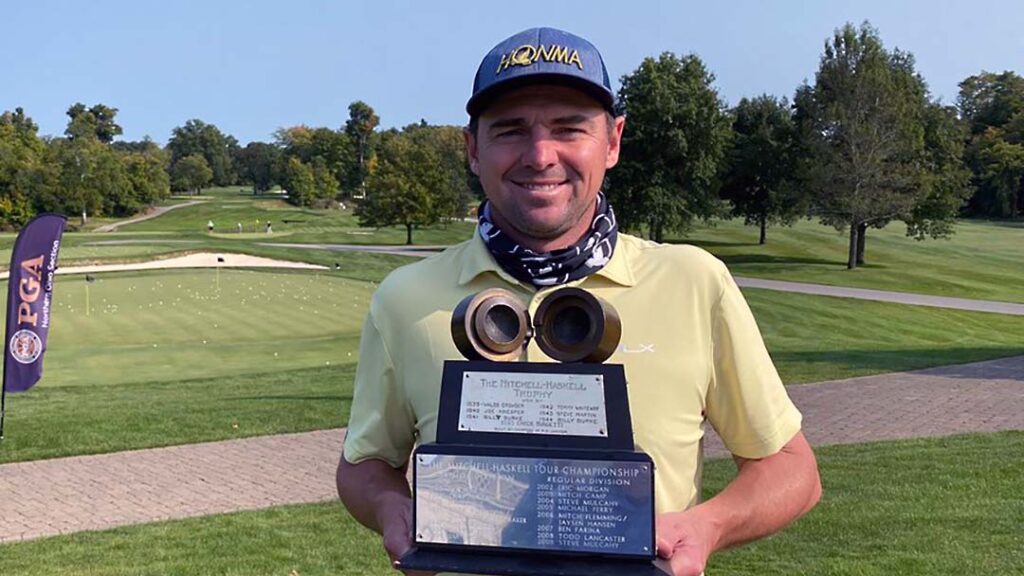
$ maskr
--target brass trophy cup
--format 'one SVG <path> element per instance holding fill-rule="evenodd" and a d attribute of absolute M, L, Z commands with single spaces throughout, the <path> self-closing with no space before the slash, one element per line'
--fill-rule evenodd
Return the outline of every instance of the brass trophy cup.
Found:
<path fill-rule="evenodd" d="M 648 455 L 635 450 L 623 366 L 602 363 L 616 350 L 621 333 L 620 319 L 609 305 L 580 288 L 564 288 L 553 292 L 542 301 L 532 322 L 527 310 L 511 291 L 491 288 L 462 300 L 453 313 L 452 328 L 454 343 L 467 360 L 444 362 L 436 442 L 419 446 L 413 453 L 413 549 L 398 561 L 399 569 L 515 576 L 663 575 L 668 571 L 662 561 L 655 561 L 654 504 L 654 464 Z M 531 336 L 548 356 L 562 363 L 517 362 Z"/>

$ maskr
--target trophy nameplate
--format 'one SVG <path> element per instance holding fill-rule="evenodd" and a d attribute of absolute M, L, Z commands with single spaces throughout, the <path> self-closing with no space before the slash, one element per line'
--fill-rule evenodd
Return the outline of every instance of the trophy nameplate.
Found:
<path fill-rule="evenodd" d="M 540 304 L 532 324 L 526 310 L 511 293 L 500 289 L 487 290 L 463 300 L 453 313 L 453 340 L 467 360 L 444 362 L 436 442 L 419 446 L 413 453 L 413 549 L 397 562 L 398 569 L 515 576 L 665 575 L 663 562 L 655 560 L 654 466 L 650 456 L 635 450 L 623 366 L 603 363 L 617 347 L 621 329 L 618 318 L 610 306 L 577 287 L 555 290 Z M 526 343 L 531 336 L 556 363 L 519 362 Z"/>

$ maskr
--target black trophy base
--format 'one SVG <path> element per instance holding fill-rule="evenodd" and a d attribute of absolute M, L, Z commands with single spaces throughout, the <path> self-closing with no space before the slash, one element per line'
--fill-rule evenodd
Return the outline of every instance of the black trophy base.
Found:
<path fill-rule="evenodd" d="M 461 551 L 414 548 L 399 560 L 396 567 L 401 570 L 415 570 L 503 576 L 664 576 L 671 573 L 665 560 L 610 559 L 606 557 L 570 557 L 545 554 L 525 554 L 520 551 L 508 555 Z"/>

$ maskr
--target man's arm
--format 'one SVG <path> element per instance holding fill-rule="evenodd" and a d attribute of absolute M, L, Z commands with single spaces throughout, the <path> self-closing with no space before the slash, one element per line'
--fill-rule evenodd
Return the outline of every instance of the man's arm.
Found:
<path fill-rule="evenodd" d="M 757 460 L 735 458 L 738 468 L 737 476 L 716 496 L 686 511 L 661 514 L 657 519 L 657 546 L 659 555 L 669 559 L 675 576 L 695 576 L 701 574 L 708 558 L 713 552 L 762 538 L 778 531 L 813 508 L 822 494 L 815 456 L 801 431 L 776 454 Z"/>
<path fill-rule="evenodd" d="M 411 494 L 406 475 L 406 467 L 396 468 L 381 460 L 369 459 L 356 464 L 349 463 L 343 455 L 340 460 L 336 476 L 337 489 L 342 502 L 358 522 L 382 535 L 385 548 L 392 561 L 398 560 L 411 546 Z"/>

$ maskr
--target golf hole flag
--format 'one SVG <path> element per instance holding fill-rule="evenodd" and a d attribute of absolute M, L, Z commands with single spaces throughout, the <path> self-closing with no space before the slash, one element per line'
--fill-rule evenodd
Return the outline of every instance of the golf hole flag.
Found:
<path fill-rule="evenodd" d="M 66 221 L 65 217 L 54 214 L 44 214 L 35 218 L 23 227 L 15 242 L 11 260 L 8 292 L 3 381 L 3 392 L 19 392 L 29 390 L 41 377 L 43 360 L 51 320 L 52 292 L 60 244 Z"/>

